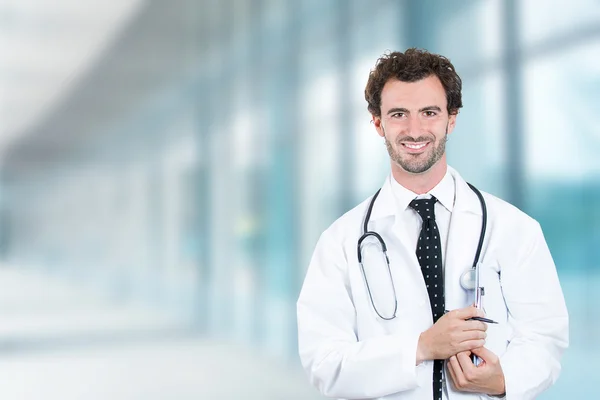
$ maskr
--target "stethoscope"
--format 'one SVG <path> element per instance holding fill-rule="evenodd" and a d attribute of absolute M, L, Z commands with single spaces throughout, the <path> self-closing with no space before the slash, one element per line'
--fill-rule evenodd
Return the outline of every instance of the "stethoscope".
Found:
<path fill-rule="evenodd" d="M 372 306 L 378 316 L 384 320 L 390 320 L 395 319 L 398 305 L 393 279 L 391 272 L 386 243 L 378 233 L 373 231 L 368 231 L 368 225 L 374 204 L 381 190 L 380 188 L 372 198 L 368 208 L 364 222 L 362 236 L 359 238 L 357 247 L 358 255 L 358 259 L 368 292 Z M 394 310 L 392 317 L 385 317 L 379 313 L 375 305 L 362 261 L 362 253 L 361 244 L 367 237 L 375 237 L 379 242 L 386 261 L 389 277 L 394 295 Z M 485 236 L 487 220 L 487 210 L 485 201 L 480 191 L 469 183 L 467 183 L 477 196 L 480 202 L 482 211 L 482 223 L 479 240 L 473 263 L 460 277 L 460 284 L 464 290 L 475 290 L 475 306 L 481 309 L 481 297 L 483 294 L 483 289 L 480 285 L 479 278 L 479 260 L 482 249 Z"/>

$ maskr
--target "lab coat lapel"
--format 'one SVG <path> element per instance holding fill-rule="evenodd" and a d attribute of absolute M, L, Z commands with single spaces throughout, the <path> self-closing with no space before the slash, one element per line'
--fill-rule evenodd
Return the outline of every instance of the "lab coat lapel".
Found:
<path fill-rule="evenodd" d="M 396 291 L 405 290 L 410 286 L 412 294 L 415 289 L 418 294 L 418 298 L 427 300 L 428 296 L 421 270 L 414 248 L 407 248 L 408 238 L 404 237 L 406 233 L 401 227 L 401 220 L 398 214 L 400 212 L 393 193 L 390 181 L 392 177 L 388 176 L 376 201 L 371 217 L 370 230 L 382 233 L 387 244 L 392 274 L 398 277 L 397 281 L 403 282 L 404 284 L 396 286 Z M 402 274 L 395 270 L 399 268 L 403 268 Z M 406 286 L 407 279 L 414 284 Z M 398 293 L 399 299 L 402 293 Z"/>
<path fill-rule="evenodd" d="M 445 308 L 449 310 L 466 307 L 472 302 L 470 293 L 462 288 L 460 284 L 460 278 L 465 271 L 472 266 L 478 243 L 481 230 L 482 216 L 481 204 L 475 193 L 471 190 L 466 182 L 454 169 L 448 167 L 455 181 L 455 200 L 448 237 L 445 267 Z"/>
<path fill-rule="evenodd" d="M 388 176 L 379 194 L 372 212 L 371 219 L 372 222 L 368 228 L 377 232 L 386 232 L 386 241 L 392 241 L 388 245 L 388 250 L 395 249 L 399 246 L 405 247 L 406 240 L 402 236 L 400 226 L 401 223 L 398 214 L 400 212 L 390 182 L 391 176 Z M 416 263 L 416 255 L 415 260 Z"/>

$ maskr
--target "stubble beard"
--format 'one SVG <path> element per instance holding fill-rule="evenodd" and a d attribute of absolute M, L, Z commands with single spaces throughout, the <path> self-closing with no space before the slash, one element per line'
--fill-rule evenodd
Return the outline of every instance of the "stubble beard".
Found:
<path fill-rule="evenodd" d="M 445 135 L 440 139 L 438 144 L 433 149 L 430 153 L 429 157 L 422 159 L 418 158 L 422 155 L 416 155 L 406 154 L 405 158 L 394 148 L 385 135 L 386 146 L 391 160 L 407 172 L 417 174 L 424 173 L 430 169 L 444 156 L 447 139 L 447 128 Z M 430 140 L 430 137 L 421 136 L 413 140 L 405 137 L 399 137 L 397 144 L 398 147 L 402 146 L 401 141 L 406 142 L 421 142 Z M 435 145 L 435 141 L 431 143 Z"/>

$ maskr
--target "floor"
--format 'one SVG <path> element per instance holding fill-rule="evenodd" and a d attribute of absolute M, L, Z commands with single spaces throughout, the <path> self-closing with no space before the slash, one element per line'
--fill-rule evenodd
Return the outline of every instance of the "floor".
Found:
<path fill-rule="evenodd" d="M 98 400 L 219 399 L 277 400 L 282 399 L 314 400 L 323 399 L 309 385 L 302 371 L 281 360 L 271 358 L 254 349 L 200 337 L 189 330 L 185 323 L 169 316 L 131 304 L 115 304 L 90 290 L 78 288 L 48 276 L 33 272 L 21 272 L 5 268 L 0 270 L 0 396 L 2 400 L 74 399 Z"/>

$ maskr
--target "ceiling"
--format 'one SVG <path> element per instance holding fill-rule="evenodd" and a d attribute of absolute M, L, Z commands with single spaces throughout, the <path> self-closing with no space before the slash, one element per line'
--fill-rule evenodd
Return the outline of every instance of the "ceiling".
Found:
<path fill-rule="evenodd" d="M 41 0 L 0 0 L 0 158 L 4 155 L 8 147 L 17 140 L 21 139 L 58 105 L 64 100 L 110 45 L 121 30 L 140 8 L 144 0 L 55 0 L 48 2 Z"/>

